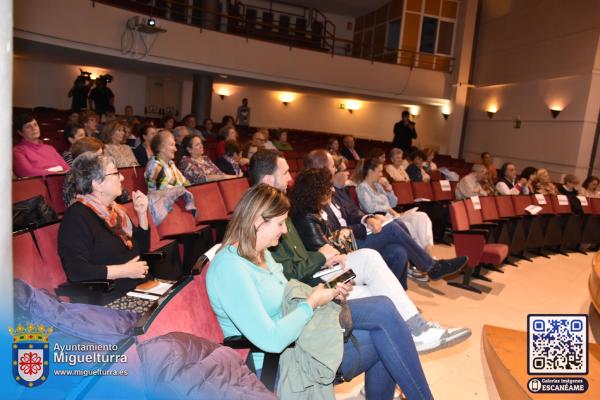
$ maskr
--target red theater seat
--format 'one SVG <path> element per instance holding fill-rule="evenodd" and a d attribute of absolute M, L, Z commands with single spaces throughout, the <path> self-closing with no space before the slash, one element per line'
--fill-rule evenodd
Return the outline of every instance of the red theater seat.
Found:
<path fill-rule="evenodd" d="M 414 196 L 411 184 L 410 182 L 393 182 L 392 185 L 393 190 L 398 200 L 398 205 L 407 205 L 414 204 Z"/>
<path fill-rule="evenodd" d="M 42 195 L 46 201 L 46 202 L 50 202 L 48 191 L 44 181 L 44 177 L 33 177 L 31 178 L 25 178 L 14 180 L 12 182 L 12 199 L 13 203 L 29 199 L 38 195 Z"/>
<path fill-rule="evenodd" d="M 63 193 L 64 183 L 66 175 L 64 174 L 54 174 L 46 176 L 46 183 L 48 188 L 50 199 L 50 206 L 58 213 L 64 213 L 67 207 L 63 199 Z"/>
<path fill-rule="evenodd" d="M 247 178 L 241 178 L 237 179 L 224 180 L 220 181 L 219 180 L 218 184 L 221 194 L 225 202 L 227 212 L 232 213 L 243 196 L 249 188 L 249 184 Z"/>

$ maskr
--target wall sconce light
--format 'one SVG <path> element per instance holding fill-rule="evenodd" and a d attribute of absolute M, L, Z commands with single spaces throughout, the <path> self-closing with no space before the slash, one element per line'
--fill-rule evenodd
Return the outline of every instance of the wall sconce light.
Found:
<path fill-rule="evenodd" d="M 497 106 L 490 106 L 487 110 L 487 114 L 490 119 L 493 118 L 493 117 L 497 111 L 498 111 Z"/>
<path fill-rule="evenodd" d="M 418 116 L 420 112 L 420 107 L 418 106 L 416 106 L 412 105 L 414 106 L 409 106 L 409 112 L 413 117 L 417 117 Z"/>
<path fill-rule="evenodd" d="M 231 93 L 229 89 L 225 88 L 219 88 L 216 93 L 220 96 L 221 100 L 224 100 L 224 98 L 230 96 Z"/>
<path fill-rule="evenodd" d="M 283 104 L 284 106 L 288 106 L 287 105 L 295 100 L 295 94 L 290 92 L 283 92 L 279 94 L 279 99 Z"/>
<path fill-rule="evenodd" d="M 448 105 L 444 105 L 442 108 L 442 115 L 445 121 L 446 120 L 447 120 L 450 114 L 450 107 Z"/>
<path fill-rule="evenodd" d="M 550 108 L 550 111 L 553 118 L 556 119 L 561 112 L 563 110 L 556 108 Z"/>
<path fill-rule="evenodd" d="M 361 102 L 357 100 L 347 100 L 343 103 L 344 107 L 343 108 L 347 109 L 351 115 L 352 113 L 354 113 L 352 112 L 361 108 Z"/>

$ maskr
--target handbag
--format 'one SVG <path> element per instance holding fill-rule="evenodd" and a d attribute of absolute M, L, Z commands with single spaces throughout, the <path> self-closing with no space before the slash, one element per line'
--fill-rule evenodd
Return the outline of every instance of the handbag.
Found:
<path fill-rule="evenodd" d="M 342 254 L 347 254 L 354 251 L 358 249 L 353 231 L 349 228 L 343 228 L 333 232 L 329 235 L 328 240 L 331 245 Z"/>
<path fill-rule="evenodd" d="M 22 229 L 33 228 L 46 223 L 58 220 L 57 213 L 46 203 L 42 195 L 40 195 L 21 201 L 17 202 L 13 204 L 13 231 L 17 231 Z"/>

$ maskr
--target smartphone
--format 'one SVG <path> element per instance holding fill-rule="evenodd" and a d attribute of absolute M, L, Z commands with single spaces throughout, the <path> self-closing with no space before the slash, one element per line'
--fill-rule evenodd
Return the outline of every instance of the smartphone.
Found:
<path fill-rule="evenodd" d="M 156 276 L 156 271 L 155 266 L 157 262 L 164 260 L 166 256 L 166 252 L 162 251 L 152 252 L 144 253 L 140 254 L 140 261 L 144 261 L 148 264 L 149 272 L 148 277 L 152 277 Z"/>
<path fill-rule="evenodd" d="M 336 287 L 338 283 L 344 283 L 344 284 L 349 282 L 356 278 L 356 276 L 352 269 L 350 269 L 345 272 L 339 275 L 331 280 L 326 282 L 326 285 L 331 288 L 335 288 Z"/>

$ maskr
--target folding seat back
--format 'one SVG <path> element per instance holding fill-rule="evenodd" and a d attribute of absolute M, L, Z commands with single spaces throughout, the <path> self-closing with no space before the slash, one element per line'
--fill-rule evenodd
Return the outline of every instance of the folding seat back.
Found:
<path fill-rule="evenodd" d="M 479 198 L 481 205 L 481 211 L 484 221 L 492 221 L 497 220 L 500 218 L 494 197 L 484 196 Z"/>
<path fill-rule="evenodd" d="M 557 196 L 550 196 L 553 209 L 556 214 L 571 214 L 572 210 L 568 200 L 568 198 L 566 202 L 563 201 L 563 204 L 560 204 L 559 197 Z M 565 197 L 560 197 L 564 200 L 567 196 L 561 195 L 558 196 L 563 196 Z"/>
<path fill-rule="evenodd" d="M 427 173 L 431 176 L 430 177 L 432 182 L 436 182 L 442 180 L 443 178 L 443 176 L 439 170 L 432 170 Z"/>
<path fill-rule="evenodd" d="M 531 205 L 532 205 L 531 197 L 529 196 L 503 196 L 506 197 L 510 197 L 512 201 L 513 208 L 515 213 L 515 215 L 520 216 L 526 215 L 529 213 L 524 209 L 527 207 Z"/>
<path fill-rule="evenodd" d="M 150 231 L 150 251 L 153 252 L 167 245 L 171 244 L 174 240 L 167 239 L 163 240 L 160 236 L 156 227 L 153 222 L 149 212 L 148 213 L 148 219 Z M 131 220 L 135 225 L 139 225 L 139 221 L 136 213 L 133 206 L 133 202 L 127 202 L 129 203 L 122 204 Z"/>
<path fill-rule="evenodd" d="M 63 193 L 64 183 L 66 175 L 64 174 L 54 174 L 46 176 L 46 184 L 48 189 L 50 201 L 49 205 L 58 213 L 64 213 L 66 209 L 66 205 L 63 199 Z"/>
<path fill-rule="evenodd" d="M 483 224 L 484 222 L 483 217 L 481 211 L 481 209 L 475 209 L 474 205 L 471 199 L 469 198 L 470 199 L 466 199 L 462 202 L 464 203 L 468 218 L 470 224 L 472 225 L 479 224 Z"/>
<path fill-rule="evenodd" d="M 245 178 L 240 178 L 238 179 L 234 179 L 219 181 L 218 184 L 222 196 L 225 202 L 225 205 L 228 213 L 232 213 L 243 196 L 249 188 L 249 181 Z"/>
<path fill-rule="evenodd" d="M 196 217 L 189 211 L 185 210 L 185 205 L 182 199 L 178 199 L 173 205 L 173 209 L 156 228 L 161 238 L 196 232 L 198 229 L 196 225 Z"/>
<path fill-rule="evenodd" d="M 212 182 L 210 183 L 191 186 L 187 188 L 194 196 L 194 200 L 199 212 L 199 217 L 198 221 L 201 223 L 220 220 L 228 220 L 228 214 L 225 202 L 219 189 L 217 182 Z"/>
<path fill-rule="evenodd" d="M 304 169 L 304 163 L 302 158 L 301 158 L 297 159 L 298 172 L 299 171 L 300 171 Z"/>
<path fill-rule="evenodd" d="M 41 254 L 36 246 L 32 235 L 30 231 L 25 230 L 14 234 L 12 239 L 13 261 L 13 276 L 26 282 L 34 287 L 44 287 L 45 281 L 40 271 L 43 267 L 43 263 L 41 259 Z M 54 288 L 47 288 L 52 292 Z"/>
<path fill-rule="evenodd" d="M 130 193 L 137 190 L 147 193 L 147 185 L 144 176 L 144 167 L 127 167 L 125 168 L 120 168 L 119 171 L 124 179 L 122 183 L 123 187 Z"/>
<path fill-rule="evenodd" d="M 537 214 L 543 215 L 547 215 L 554 214 L 554 212 L 551 201 L 550 196 L 546 195 L 542 195 L 540 196 L 544 198 L 544 202 L 542 205 L 539 199 L 537 197 L 541 195 L 533 195 L 531 196 L 532 202 L 532 204 L 537 205 L 543 209 Z"/>
<path fill-rule="evenodd" d="M 43 177 L 33 177 L 29 178 L 16 179 L 12 181 L 12 199 L 13 203 L 25 200 L 40 195 L 42 195 L 47 202 L 49 202 L 49 197 L 46 185 L 45 185 Z"/>
<path fill-rule="evenodd" d="M 37 272 L 42 275 L 44 280 L 43 286 L 39 286 L 47 289 L 52 293 L 56 287 L 66 282 L 67 278 L 58 253 L 58 232 L 60 223 L 55 223 L 35 229 L 32 233 L 39 247 L 43 264 L 43 269 Z"/>
<path fill-rule="evenodd" d="M 287 163 L 288 163 L 289 169 L 292 172 L 297 172 L 298 170 L 298 164 L 297 160 L 292 158 L 290 158 L 286 159 Z"/>
<path fill-rule="evenodd" d="M 600 215 L 600 198 L 590 198 L 589 200 L 591 204 L 592 210 L 594 215 Z"/>
<path fill-rule="evenodd" d="M 415 199 L 423 198 L 428 199 L 433 201 L 434 197 L 431 185 L 429 182 L 411 182 L 413 193 Z"/>
<path fill-rule="evenodd" d="M 590 215 L 593 214 L 593 210 L 591 202 L 591 199 L 584 196 L 578 196 L 580 200 L 582 209 L 584 214 L 586 215 Z"/>
<path fill-rule="evenodd" d="M 502 218 L 508 218 L 516 216 L 515 212 L 511 198 L 512 196 L 494 196 L 499 216 Z"/>
<path fill-rule="evenodd" d="M 415 196 L 414 196 L 411 184 L 410 182 L 393 182 L 392 187 L 394 192 L 397 197 L 399 205 L 404 205 L 413 204 Z"/>
<path fill-rule="evenodd" d="M 450 181 L 451 189 L 451 193 L 453 197 L 453 199 L 456 199 L 456 189 L 458 182 L 454 181 Z"/>
<path fill-rule="evenodd" d="M 438 180 L 431 183 L 433 194 L 433 200 L 440 201 L 449 201 L 453 200 L 452 188 L 448 181 L 443 181 Z"/>
<path fill-rule="evenodd" d="M 455 201 L 450 204 L 449 208 L 450 212 L 450 217 L 453 231 L 457 232 L 461 231 L 465 231 L 470 229 L 470 225 L 468 215 L 463 201 Z"/>

